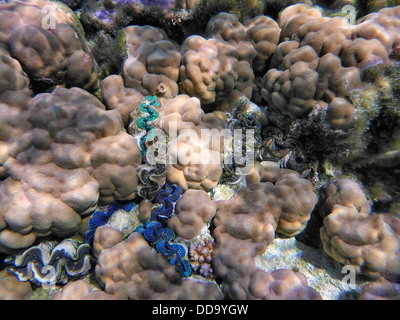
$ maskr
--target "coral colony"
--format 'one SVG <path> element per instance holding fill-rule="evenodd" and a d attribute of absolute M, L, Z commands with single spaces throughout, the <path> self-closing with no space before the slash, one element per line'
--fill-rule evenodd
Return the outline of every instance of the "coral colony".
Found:
<path fill-rule="evenodd" d="M 286 1 L 178 0 L 174 1 L 102 0 L 1 0 L 0 5 L 0 205 L 0 299 L 28 299 L 243 300 L 400 299 L 400 108 L 400 1 Z"/>

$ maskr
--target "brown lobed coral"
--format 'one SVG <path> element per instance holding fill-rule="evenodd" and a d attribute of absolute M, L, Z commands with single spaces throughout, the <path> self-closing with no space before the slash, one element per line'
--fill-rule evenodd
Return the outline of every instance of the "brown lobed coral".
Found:
<path fill-rule="evenodd" d="M 317 201 L 317 197 L 312 190 L 312 184 L 307 180 L 303 179 L 294 171 L 279 168 L 277 164 L 265 161 L 257 164 L 253 170 L 247 177 L 247 187 L 239 191 L 235 198 L 231 200 L 217 202 L 217 212 L 213 222 L 215 228 L 213 232 L 216 241 L 212 266 L 216 276 L 221 278 L 226 296 L 233 299 L 265 299 L 268 295 L 263 290 L 265 283 L 269 281 L 266 273 L 256 268 L 254 258 L 263 252 L 275 237 L 275 231 L 291 236 L 298 234 L 303 230 Z"/>
<path fill-rule="evenodd" d="M 58 88 L 51 93 L 39 94 L 29 101 L 19 118 L 20 122 L 25 121 L 26 131 L 15 139 L 9 157 L 4 165 L 10 177 L 0 182 L 1 223 L 0 246 L 2 251 L 30 247 L 37 237 L 52 234 L 63 236 L 70 235 L 78 229 L 82 215 L 92 212 L 99 201 L 109 203 L 116 200 L 126 200 L 134 198 L 136 194 L 137 180 L 136 166 L 141 160 L 140 151 L 134 139 L 124 131 L 121 118 L 116 111 L 106 111 L 104 106 L 94 96 L 79 88 L 66 89 Z"/>
<path fill-rule="evenodd" d="M 206 39 L 198 35 L 194 35 L 187 38 L 181 46 L 181 54 L 180 77 L 181 81 L 180 90 L 181 92 L 200 99 L 201 103 L 205 105 L 212 104 L 217 105 L 219 109 L 224 110 L 229 109 L 229 103 L 231 103 L 243 95 L 250 98 L 254 85 L 254 75 L 251 66 L 247 60 L 239 60 L 239 53 L 237 49 L 228 42 L 214 38 Z"/>
<path fill-rule="evenodd" d="M 396 52 L 399 41 L 398 9 L 391 10 L 383 9 L 377 13 L 366 16 L 358 24 L 352 25 L 345 17 L 323 17 L 320 9 L 306 4 L 298 4 L 290 6 L 281 12 L 278 22 L 282 29 L 281 36 L 281 41 L 272 57 L 270 70 L 264 75 L 261 87 L 262 96 L 268 103 L 270 107 L 294 118 L 303 118 L 313 113 L 321 113 L 325 115 L 325 120 L 333 130 L 349 130 L 354 124 L 357 111 L 352 101 L 351 93 L 365 86 L 362 77 L 363 71 L 370 66 L 385 63 L 390 63 L 398 60 Z"/>
<path fill-rule="evenodd" d="M 369 276 L 374 279 L 380 278 L 381 276 L 391 281 L 398 281 L 400 278 L 400 241 L 398 236 L 395 232 L 384 220 L 383 214 L 371 214 L 359 212 L 356 208 L 337 205 L 335 205 L 332 211 L 324 220 L 323 226 L 321 229 L 321 239 L 325 252 L 334 259 L 345 265 L 352 265 L 357 273 Z"/>
<path fill-rule="evenodd" d="M 400 286 L 398 283 L 384 282 L 373 282 L 363 286 L 361 294 L 358 299 L 361 300 L 400 300 Z"/>
<path fill-rule="evenodd" d="M 105 292 L 113 295 L 118 299 L 153 300 L 164 299 L 206 300 L 221 299 L 222 297 L 217 285 L 212 282 L 198 281 L 194 279 L 190 278 L 183 279 L 173 266 L 159 253 L 158 254 L 154 248 L 150 247 L 146 240 L 139 233 L 135 232 L 129 236 L 127 240 L 101 252 L 98 258 L 98 263 L 95 270 L 96 276 L 104 285 Z"/>
<path fill-rule="evenodd" d="M 48 86 L 53 87 L 57 85 L 72 87 L 76 86 L 91 91 L 97 90 L 99 85 L 97 75 L 97 65 L 93 57 L 88 51 L 82 37 L 82 28 L 70 9 L 58 3 L 44 0 L 15 0 L 0 3 L 0 19 L 2 23 L 0 27 L 0 45 L 6 47 L 10 52 L 21 64 L 33 83 L 38 86 Z"/>
<path fill-rule="evenodd" d="M 85 280 L 81 279 L 81 280 L 70 282 L 62 288 L 63 289 L 52 297 L 52 300 L 115 300 L 115 297 L 100 290 L 90 290 L 89 284 Z"/>
<path fill-rule="evenodd" d="M 163 30 L 150 26 L 130 26 L 122 30 L 125 35 L 128 54 L 128 58 L 124 62 L 123 70 L 124 82 L 127 87 L 135 89 L 145 95 L 149 94 L 153 95 L 158 94 L 168 98 L 174 98 L 178 93 L 178 86 L 179 68 L 181 60 L 181 55 L 178 48 L 172 41 L 168 40 L 167 36 Z"/>
<path fill-rule="evenodd" d="M 172 99 L 167 101 L 161 105 L 161 121 L 160 126 L 169 137 L 168 149 L 171 166 L 167 174 L 167 180 L 171 183 L 176 184 L 184 190 L 191 189 L 201 189 L 207 191 L 215 187 L 222 172 L 223 129 L 225 128 L 225 124 L 219 117 L 212 113 L 205 113 L 201 108 L 200 101 L 196 98 L 182 94 Z"/>
<path fill-rule="evenodd" d="M 188 189 L 182 196 L 176 204 L 175 209 L 175 214 L 168 220 L 168 227 L 172 229 L 178 236 L 188 240 L 192 239 L 198 235 L 202 228 L 206 227 L 208 222 L 214 217 L 216 210 L 216 205 L 205 191 L 201 190 Z"/>
<path fill-rule="evenodd" d="M 28 282 L 20 282 L 16 276 L 10 274 L 5 270 L 0 271 L 0 300 L 26 300 L 31 297 L 32 291 L 31 284 Z"/>
<path fill-rule="evenodd" d="M 385 278 L 390 281 L 397 281 L 400 276 L 400 241 L 398 231 L 399 222 L 397 218 L 383 213 L 371 213 L 371 205 L 360 185 L 349 179 L 338 179 L 328 183 L 320 189 L 320 200 L 318 204 L 318 213 L 323 219 L 323 224 L 320 230 L 320 238 L 326 253 L 340 263 L 353 266 L 356 272 L 374 279 Z"/>

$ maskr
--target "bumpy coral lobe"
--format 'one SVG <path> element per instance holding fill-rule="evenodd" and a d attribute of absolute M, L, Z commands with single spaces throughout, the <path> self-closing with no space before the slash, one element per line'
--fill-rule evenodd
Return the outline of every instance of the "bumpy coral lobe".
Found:
<path fill-rule="evenodd" d="M 10 274 L 5 270 L 0 271 L 0 300 L 26 300 L 30 298 L 32 291 L 31 284 L 28 282 L 20 282 L 16 276 Z"/>
<path fill-rule="evenodd" d="M 161 127 L 169 137 L 168 150 L 174 161 L 167 174 L 167 179 L 170 183 L 178 185 L 182 190 L 193 189 L 201 189 L 207 191 L 215 187 L 222 172 L 222 156 L 223 140 L 219 135 L 221 131 L 225 128 L 225 125 L 219 117 L 211 113 L 205 114 L 201 108 L 199 99 L 185 95 L 179 95 L 173 99 L 169 100 L 161 105 L 162 119 Z M 218 136 L 203 137 L 201 131 L 202 129 L 217 130 Z M 181 150 L 185 150 L 185 155 L 182 159 Z M 189 138 L 185 138 L 185 132 L 190 134 Z M 184 131 L 189 128 L 191 131 Z"/>
<path fill-rule="evenodd" d="M 90 91 L 98 89 L 97 66 L 92 55 L 88 53 L 78 36 L 79 29 L 70 12 L 56 4 L 45 1 L 14 1 L 1 4 L 0 20 L 3 22 L 0 29 L 0 43 L 7 48 L 22 65 L 32 81 L 45 84 L 49 81 L 54 85 L 78 86 Z M 49 19 L 49 12 L 44 9 L 52 7 L 53 13 Z M 54 20 L 55 25 L 47 27 L 46 23 L 51 23 L 50 18 Z M 47 28 L 42 27 L 43 23 Z"/>
<path fill-rule="evenodd" d="M 319 193 L 319 199 L 318 208 L 319 214 L 323 217 L 325 217 L 332 212 L 334 205 L 348 206 L 356 208 L 359 212 L 368 213 L 370 212 L 370 201 L 366 197 L 364 192 L 358 183 L 350 179 L 339 179 L 330 182 L 321 187 Z"/>
<path fill-rule="evenodd" d="M 26 132 L 30 127 L 23 112 L 30 98 L 29 93 L 29 79 L 22 69 L 18 61 L 12 58 L 6 50 L 0 48 L 0 112 L 2 115 L 0 118 L 0 177 L 6 178 L 8 171 L 5 164 L 16 143 L 16 140 Z"/>
<path fill-rule="evenodd" d="M 206 39 L 196 34 L 185 39 L 181 47 L 181 53 L 182 57 L 180 69 L 181 86 L 180 87 L 181 92 L 200 99 L 202 104 L 216 104 L 221 109 L 229 109 L 229 102 L 235 101 L 239 97 L 244 95 L 250 98 L 253 87 L 254 74 L 248 61 L 242 60 L 239 61 L 239 53 L 237 49 L 228 42 L 214 38 Z"/>
<path fill-rule="evenodd" d="M 271 60 L 271 69 L 264 75 L 261 91 L 264 99 L 275 109 L 294 118 L 303 118 L 315 111 L 326 114 L 325 120 L 333 130 L 349 130 L 354 123 L 356 109 L 349 98 L 350 93 L 355 89 L 361 88 L 366 85 L 361 81 L 362 71 L 372 65 L 384 63 L 390 63 L 391 59 L 396 60 L 396 47 L 398 43 L 398 23 L 395 18 L 398 14 L 398 8 L 389 14 L 387 9 L 364 17 L 358 25 L 351 25 L 344 17 L 322 17 L 321 11 L 306 4 L 297 4 L 289 7 L 282 11 L 279 17 L 279 24 L 282 29 L 281 41 Z"/>
<path fill-rule="evenodd" d="M 114 296 L 99 290 L 90 290 L 89 284 L 84 280 L 79 280 L 71 282 L 64 286 L 61 291 L 55 294 L 52 298 L 52 300 L 116 300 Z"/>
<path fill-rule="evenodd" d="M 312 190 L 311 182 L 301 178 L 294 171 L 281 169 L 276 163 L 266 161 L 256 165 L 247 178 L 247 187 L 239 191 L 235 198 L 231 200 L 217 202 L 217 213 L 213 221 L 215 228 L 213 232 L 216 242 L 212 266 L 216 276 L 222 278 L 226 296 L 233 299 L 267 299 L 273 296 L 263 291 L 266 285 L 270 281 L 267 274 L 255 267 L 254 258 L 259 254 L 263 253 L 268 244 L 272 242 L 275 236 L 275 230 L 290 236 L 300 233 L 304 229 L 318 198 Z M 311 296 L 315 298 L 317 296 L 314 292 Z"/>
<path fill-rule="evenodd" d="M 216 210 L 216 205 L 205 191 L 189 189 L 183 195 L 177 203 L 175 207 L 175 213 L 168 222 L 168 227 L 175 231 L 175 233 L 185 239 L 192 239 L 198 235 L 202 228 L 206 227 L 208 222 L 214 217 Z"/>
<path fill-rule="evenodd" d="M 58 88 L 50 94 L 39 94 L 29 102 L 25 113 L 29 130 L 16 142 L 11 156 L 5 164 L 10 177 L 0 183 L 2 210 L 1 211 L 2 230 L 0 234 L 2 250 L 29 247 L 37 236 L 44 236 L 53 233 L 60 236 L 66 236 L 77 230 L 81 215 L 91 212 L 99 200 L 107 203 L 116 200 L 132 199 L 136 193 L 137 179 L 136 164 L 141 161 L 140 152 L 133 138 L 127 134 L 123 128 L 120 116 L 114 111 L 106 111 L 104 106 L 93 96 L 80 88 L 68 89 Z"/>
<path fill-rule="evenodd" d="M 370 215 L 359 212 L 353 207 L 347 207 L 335 205 L 332 212 L 324 219 L 324 225 L 321 229 L 321 238 L 325 252 L 336 260 L 344 264 L 349 264 L 355 266 L 357 272 L 371 277 L 376 279 L 381 276 L 392 281 L 397 281 L 400 276 L 400 242 L 398 237 L 391 227 L 384 222 L 383 215 L 376 214 Z"/>
<path fill-rule="evenodd" d="M 362 289 L 361 295 L 359 296 L 359 300 L 400 300 L 400 286 L 398 283 L 384 282 L 373 282 L 364 286 Z"/>
<path fill-rule="evenodd" d="M 138 299 L 142 300 L 151 299 L 222 299 L 221 295 L 216 285 L 212 283 L 197 282 L 191 279 L 182 279 L 179 274 L 160 253 L 157 253 L 155 249 L 151 248 L 141 235 L 135 231 L 125 242 L 121 242 L 111 248 L 103 250 L 98 258 L 98 263 L 96 267 L 96 275 L 101 282 L 104 283 L 106 292 L 115 296 L 119 299 Z"/>
<path fill-rule="evenodd" d="M 101 84 L 101 88 L 103 96 L 104 103 L 108 109 L 115 110 L 121 115 L 124 125 L 125 126 L 129 125 L 130 115 L 135 108 L 139 105 L 143 98 L 143 95 L 139 91 L 132 88 L 126 88 L 124 85 L 124 81 L 122 77 L 118 75 L 111 75 L 102 80 Z"/>
<path fill-rule="evenodd" d="M 167 39 L 165 32 L 160 29 L 149 26 L 129 26 L 123 30 L 126 36 L 126 41 L 128 52 L 128 58 L 124 61 L 123 73 L 126 86 L 138 90 L 144 95 L 154 95 L 158 93 L 167 98 L 172 98 L 178 94 L 178 86 L 179 68 L 181 60 L 181 55 L 177 47 L 171 41 Z M 164 90 L 159 90 L 161 83 L 164 87 Z"/>
<path fill-rule="evenodd" d="M 330 256 L 341 263 L 354 266 L 357 273 L 366 275 L 374 279 L 383 277 L 391 281 L 397 281 L 400 276 L 400 242 L 398 234 L 398 220 L 385 214 L 370 213 L 370 204 L 360 186 L 354 181 L 347 179 L 338 179 L 327 184 L 321 189 L 318 210 L 323 219 L 323 225 L 320 230 L 320 235 L 324 250 Z"/>

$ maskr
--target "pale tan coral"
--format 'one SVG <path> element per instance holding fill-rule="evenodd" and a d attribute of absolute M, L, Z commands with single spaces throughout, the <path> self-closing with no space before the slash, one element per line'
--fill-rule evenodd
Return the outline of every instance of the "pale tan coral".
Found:
<path fill-rule="evenodd" d="M 400 25 L 399 21 L 400 13 L 400 6 L 390 8 L 384 8 L 375 13 L 369 14 L 362 18 L 355 27 L 353 32 L 357 37 L 367 39 L 367 40 L 374 39 L 379 40 L 386 50 L 388 54 L 389 58 L 396 60 L 400 59 Z"/>
<path fill-rule="evenodd" d="M 339 262 L 346 265 L 352 265 L 357 273 L 363 274 L 375 279 L 381 276 L 391 281 L 397 281 L 400 277 L 400 241 L 397 235 L 394 231 L 384 220 L 383 215 L 377 214 L 369 214 L 360 212 L 354 207 L 350 207 L 334 205 L 332 212 L 324 219 L 324 224 L 320 232 L 323 245 L 325 252 Z"/>
<path fill-rule="evenodd" d="M 397 46 L 399 42 L 399 25 L 396 20 L 399 10 L 394 8 L 393 12 L 385 11 L 367 16 L 359 24 L 353 25 L 344 17 L 324 17 L 319 9 L 306 4 L 298 4 L 288 7 L 282 11 L 279 18 L 279 24 L 282 29 L 281 36 L 281 41 L 271 59 L 271 68 L 264 76 L 261 85 L 261 94 L 271 108 L 295 118 L 303 118 L 309 115 L 325 114 L 326 121 L 333 130 L 342 130 L 347 131 L 351 129 L 356 119 L 355 115 L 357 111 L 350 98 L 355 90 L 361 90 L 366 84 L 361 81 L 362 72 L 367 68 L 379 64 L 386 64 L 396 59 Z"/>
<path fill-rule="evenodd" d="M 292 236 L 301 232 L 305 227 L 312 211 L 317 201 L 317 197 L 312 189 L 312 184 L 308 181 L 300 177 L 298 173 L 288 170 L 280 169 L 278 165 L 272 162 L 263 162 L 256 165 L 255 169 L 246 177 L 248 184 L 247 188 L 240 190 L 233 200 L 217 202 L 218 211 L 214 220 L 214 224 L 222 227 L 214 232 L 217 234 L 225 231 L 235 238 L 244 239 L 250 239 L 254 242 L 260 244 L 261 252 L 274 238 L 276 230 L 288 236 Z"/>
<path fill-rule="evenodd" d="M 132 112 L 140 103 L 144 96 L 138 91 L 132 88 L 126 88 L 122 77 L 118 75 L 111 75 L 102 80 L 101 84 L 101 88 L 105 105 L 112 110 L 117 110 L 120 114 L 123 120 L 125 126 L 129 124 L 130 116 Z"/>
<path fill-rule="evenodd" d="M 361 300 L 400 300 L 400 284 L 396 283 L 386 282 L 373 282 L 363 286 L 361 294 L 358 299 Z"/>
<path fill-rule="evenodd" d="M 248 61 L 251 65 L 257 53 L 254 47 L 250 41 L 249 41 L 245 26 L 242 25 L 236 15 L 224 12 L 218 14 L 209 20 L 206 30 L 207 37 L 218 39 L 229 42 L 232 45 L 238 50 L 240 60 L 244 60 Z"/>
<path fill-rule="evenodd" d="M 274 240 L 276 231 L 292 237 L 303 230 L 317 201 L 317 197 L 312 190 L 312 183 L 302 178 L 294 171 L 280 168 L 276 163 L 264 161 L 256 164 L 252 170 L 246 177 L 247 187 L 240 190 L 232 200 L 217 201 L 217 213 L 213 220 L 214 230 L 215 246 L 212 266 L 216 276 L 222 278 L 225 296 L 229 299 L 280 299 L 289 298 L 293 294 L 305 299 L 316 299 L 320 296 L 310 288 L 304 288 L 304 282 L 295 289 L 299 282 L 289 280 L 292 285 L 281 287 L 288 291 L 276 296 L 273 289 L 267 286 L 272 277 L 255 266 L 254 258 L 265 251 L 266 247 Z M 280 284 L 276 283 L 272 287 Z"/>
<path fill-rule="evenodd" d="M 370 213 L 370 209 L 371 203 L 370 203 L 360 185 L 354 181 L 350 179 L 339 179 L 330 182 L 321 187 L 319 191 L 319 199 L 318 208 L 319 214 L 323 217 L 325 217 L 332 212 L 334 205 L 339 205 L 343 206 L 354 207 L 358 211 L 366 214 Z"/>
<path fill-rule="evenodd" d="M 93 243 L 93 253 L 95 257 L 98 257 L 101 252 L 105 249 L 111 248 L 112 247 L 123 240 L 123 234 L 118 230 L 108 226 L 104 225 L 102 225 L 97 228 L 95 232 Z"/>
<path fill-rule="evenodd" d="M 200 36 L 194 35 L 187 38 L 182 45 L 181 50 L 182 59 L 180 69 L 181 87 L 180 85 L 181 92 L 199 98 L 202 104 L 216 104 L 220 109 L 225 110 L 229 109 L 229 104 L 236 100 L 243 95 L 250 98 L 254 84 L 254 74 L 248 61 L 244 60 L 239 61 L 239 53 L 237 49 L 226 41 L 215 39 L 206 39 Z"/>
<path fill-rule="evenodd" d="M 0 95 L 7 91 L 22 91 L 27 94 L 29 94 L 29 85 L 30 81 L 25 72 L 23 71 L 19 62 L 10 56 L 10 54 L 4 49 L 0 46 Z"/>
<path fill-rule="evenodd" d="M 114 296 L 106 293 L 100 290 L 90 290 L 89 284 L 84 280 L 79 280 L 77 281 L 70 282 L 65 286 L 63 287 L 61 291 L 55 294 L 52 298 L 52 300 L 117 300 Z"/>
<path fill-rule="evenodd" d="M 281 31 L 279 26 L 274 20 L 269 17 L 265 16 L 258 16 L 245 23 L 247 33 L 250 41 L 257 53 L 253 61 L 252 66 L 253 69 L 256 74 L 260 74 L 266 71 L 269 65 L 269 61 L 276 49 L 279 41 L 280 31 Z"/>
<path fill-rule="evenodd" d="M 177 97 L 162 104 L 161 109 L 162 114 L 161 121 L 161 127 L 169 137 L 168 149 L 169 153 L 171 166 L 167 174 L 167 180 L 171 183 L 179 185 L 182 189 L 186 190 L 190 188 L 195 189 L 202 189 L 207 191 L 213 188 L 217 183 L 222 172 L 222 149 L 224 145 L 222 131 L 226 126 L 219 117 L 211 113 L 206 114 L 202 111 L 199 100 L 185 95 L 178 95 Z"/>
<path fill-rule="evenodd" d="M 144 95 L 150 94 L 154 95 L 159 94 L 166 98 L 172 98 L 178 94 L 178 86 L 179 68 L 181 60 L 181 56 L 177 46 L 167 39 L 165 32 L 160 29 L 149 26 L 128 26 L 124 31 L 128 48 L 128 58 L 125 60 L 123 68 L 124 82 L 126 86 L 134 89 L 140 92 Z M 160 85 L 164 86 L 164 90 L 160 90 Z"/>
<path fill-rule="evenodd" d="M 214 250 L 212 264 L 214 272 L 217 276 L 222 279 L 222 287 L 226 299 L 243 300 L 280 300 L 289 299 L 318 300 L 323 299 L 315 290 L 308 286 L 305 276 L 300 273 L 287 270 L 277 270 L 273 272 L 266 272 L 256 267 L 254 259 L 258 252 L 257 245 L 247 240 L 235 238 L 224 232 L 217 240 L 216 246 Z"/>
<path fill-rule="evenodd" d="M 261 91 L 263 98 L 282 113 L 287 114 L 293 117 L 298 118 L 304 117 L 312 111 L 317 103 L 314 97 L 316 93 L 318 84 L 319 76 L 316 70 L 318 63 L 318 56 L 311 47 L 306 46 L 291 51 L 283 58 L 281 64 L 284 71 L 280 71 L 276 69 L 270 69 L 265 75 L 261 84 L 262 88 Z"/>
<path fill-rule="evenodd" d="M 278 24 L 282 29 L 281 36 L 281 40 L 285 41 L 290 40 L 293 35 L 304 23 L 313 19 L 317 19 L 321 17 L 321 12 L 319 9 L 311 7 L 309 4 L 295 4 L 286 8 L 281 12 L 278 19 Z"/>
<path fill-rule="evenodd" d="M 0 300 L 26 300 L 30 298 L 32 291 L 31 284 L 28 282 L 20 282 L 17 277 L 8 273 L 8 272 L 4 270 L 0 272 Z"/>
<path fill-rule="evenodd" d="M 54 85 L 71 86 L 78 86 L 88 90 L 94 90 L 98 89 L 97 66 L 92 55 L 88 52 L 78 35 L 82 27 L 74 20 L 72 12 L 54 2 L 46 1 L 14 1 L 0 4 L 0 19 L 2 23 L 0 29 L 0 44 L 8 48 L 13 56 L 19 61 L 32 80 Z M 54 26 L 50 24 L 54 22 Z"/>
<path fill-rule="evenodd" d="M 199 282 L 193 279 L 183 279 L 175 269 L 161 254 L 156 252 L 144 239 L 139 233 L 135 232 L 124 242 L 119 243 L 113 247 L 102 251 L 98 258 L 98 263 L 96 267 L 96 276 L 105 285 L 105 292 L 115 295 L 119 299 L 139 299 L 143 300 L 150 299 L 210 299 L 221 299 L 222 297 L 216 284 L 211 282 Z"/>
<path fill-rule="evenodd" d="M 251 281 L 250 287 L 254 295 L 264 300 L 323 300 L 319 293 L 309 286 L 306 278 L 302 273 L 284 269 L 277 269 L 277 270 L 266 273 L 259 272 L 255 278 Z"/>
<path fill-rule="evenodd" d="M 331 128 L 338 129 L 348 129 L 353 121 L 355 110 L 354 105 L 344 98 L 335 97 L 328 106 L 326 117 L 326 121 L 330 124 Z"/>
<path fill-rule="evenodd" d="M 124 131 L 121 118 L 116 111 L 106 111 L 104 106 L 93 96 L 84 90 L 77 88 L 69 89 L 59 88 L 50 93 L 36 95 L 29 103 L 20 119 L 27 119 L 30 127 L 22 136 L 15 140 L 9 152 L 10 156 L 5 164 L 9 177 L 0 183 L 1 221 L 0 243 L 2 250 L 24 248 L 30 246 L 37 236 L 44 236 L 52 233 L 61 236 L 72 234 L 79 228 L 80 216 L 93 211 L 98 201 L 109 202 L 117 200 L 129 200 L 136 196 L 137 178 L 136 166 L 141 161 L 140 152 L 135 140 Z"/>
<path fill-rule="evenodd" d="M 175 213 L 168 222 L 168 227 L 175 231 L 177 235 L 185 239 L 192 239 L 198 235 L 202 228 L 206 227 L 208 222 L 214 217 L 216 210 L 216 205 L 205 191 L 189 189 L 182 196 L 176 204 Z"/>

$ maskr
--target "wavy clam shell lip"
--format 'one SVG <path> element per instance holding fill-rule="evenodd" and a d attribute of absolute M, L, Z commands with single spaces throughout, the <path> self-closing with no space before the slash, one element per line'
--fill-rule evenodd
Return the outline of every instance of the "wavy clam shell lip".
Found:
<path fill-rule="evenodd" d="M 91 265 L 90 246 L 77 241 L 73 239 L 66 239 L 59 243 L 52 241 L 46 243 L 42 243 L 37 246 L 32 247 L 21 254 L 9 258 L 4 262 L 11 265 L 6 269 L 10 272 L 16 275 L 20 281 L 28 281 L 37 285 L 47 284 L 50 280 L 54 284 L 66 284 L 71 279 L 76 279 L 85 277 L 91 269 Z"/>

